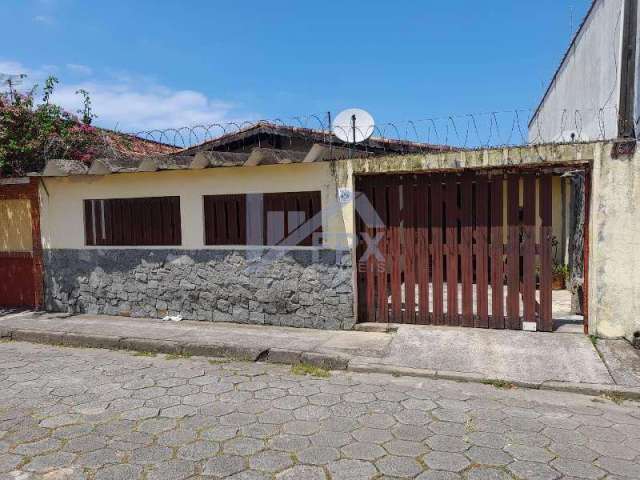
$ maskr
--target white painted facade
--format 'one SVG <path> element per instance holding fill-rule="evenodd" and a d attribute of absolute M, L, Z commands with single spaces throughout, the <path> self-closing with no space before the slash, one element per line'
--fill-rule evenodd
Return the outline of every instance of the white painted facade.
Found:
<path fill-rule="evenodd" d="M 623 31 L 625 0 L 595 0 L 583 24 L 576 35 L 529 125 L 529 141 L 533 143 L 542 143 L 612 139 L 618 137 L 618 113 L 620 97 Z M 640 110 L 640 100 L 637 87 L 634 118 Z"/>

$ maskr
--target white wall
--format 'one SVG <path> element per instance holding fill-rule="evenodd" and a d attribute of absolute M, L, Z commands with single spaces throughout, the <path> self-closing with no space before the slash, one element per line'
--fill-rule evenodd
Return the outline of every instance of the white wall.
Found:
<path fill-rule="evenodd" d="M 182 244 L 181 249 L 228 248 L 204 246 L 203 195 L 243 193 L 265 193 L 320 190 L 322 194 L 323 230 L 327 236 L 323 246 L 334 247 L 337 239 L 344 238 L 345 227 L 342 215 L 342 207 L 337 205 L 335 180 L 331 174 L 330 164 L 325 162 L 298 164 L 235 168 L 217 168 L 201 170 L 171 171 L 148 173 L 116 174 L 101 176 L 86 175 L 54 178 L 43 178 L 44 186 L 41 190 L 43 249 L 69 249 L 100 248 L 85 246 L 84 228 L 83 199 L 127 198 L 161 196 L 181 196 Z M 138 247 L 146 249 L 154 247 Z"/>
<path fill-rule="evenodd" d="M 576 135 L 576 140 L 588 140 L 609 139 L 617 137 L 617 115 L 616 111 L 619 100 L 620 51 L 622 39 L 623 14 L 624 0 L 596 0 L 592 11 L 560 69 L 538 113 L 534 118 L 529 128 L 529 141 L 536 143 L 571 141 L 572 132 Z"/>
<path fill-rule="evenodd" d="M 616 337 L 625 336 L 631 341 L 634 332 L 640 331 L 640 274 L 640 207 L 640 151 L 632 158 L 611 159 L 612 143 L 598 145 L 593 165 L 591 201 L 589 279 L 589 305 L 590 333 L 606 337 Z"/>

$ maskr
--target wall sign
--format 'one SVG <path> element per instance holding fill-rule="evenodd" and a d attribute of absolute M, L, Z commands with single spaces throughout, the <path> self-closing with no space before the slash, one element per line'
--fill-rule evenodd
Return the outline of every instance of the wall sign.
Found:
<path fill-rule="evenodd" d="M 338 197 L 339 201 L 341 204 L 345 204 L 350 203 L 353 199 L 353 190 L 348 188 L 339 188 L 338 191 Z"/>

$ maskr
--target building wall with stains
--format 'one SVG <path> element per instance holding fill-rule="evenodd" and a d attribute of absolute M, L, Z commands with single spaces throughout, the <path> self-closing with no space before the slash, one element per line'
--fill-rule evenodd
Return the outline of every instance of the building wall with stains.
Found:
<path fill-rule="evenodd" d="M 619 337 L 624 336 L 631 340 L 635 332 L 640 332 L 640 215 L 640 152 L 636 152 L 634 156 L 625 156 L 615 159 L 611 155 L 612 144 L 605 143 L 596 145 L 593 165 L 591 203 L 589 299 L 589 317 L 590 333 L 605 337 Z"/>

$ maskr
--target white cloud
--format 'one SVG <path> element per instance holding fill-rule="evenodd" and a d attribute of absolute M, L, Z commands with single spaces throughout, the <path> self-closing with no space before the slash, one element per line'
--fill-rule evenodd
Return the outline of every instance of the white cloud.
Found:
<path fill-rule="evenodd" d="M 38 15 L 33 18 L 35 22 L 47 25 L 51 25 L 55 23 L 55 19 L 51 16 L 47 15 Z"/>
<path fill-rule="evenodd" d="M 72 85 L 63 85 L 57 89 L 53 96 L 53 101 L 74 112 L 82 108 L 82 98 L 76 94 L 76 90 L 83 89 L 89 92 L 93 110 L 98 115 L 97 124 L 110 128 L 117 128 L 121 130 L 134 131 L 198 125 L 226 121 L 233 108 L 231 103 L 210 99 L 201 92 L 189 90 L 173 90 L 156 85 L 140 86 L 124 83 L 85 82 Z"/>
<path fill-rule="evenodd" d="M 0 60 L 0 73 L 13 75 L 22 74 L 30 75 L 32 71 L 20 63 L 13 61 L 4 61 Z"/>
<path fill-rule="evenodd" d="M 97 116 L 96 125 L 128 132 L 207 125 L 240 119 L 257 119 L 259 115 L 249 114 L 241 115 L 236 104 L 227 101 L 211 98 L 202 92 L 187 89 L 181 90 L 168 88 L 149 77 L 132 74 L 127 72 L 108 72 L 105 78 L 99 78 L 89 66 L 76 64 L 66 64 L 66 70 L 75 73 L 82 73 L 88 78 L 84 81 L 72 83 L 65 82 L 63 73 L 51 100 L 73 113 L 82 108 L 82 96 L 75 94 L 80 88 L 89 92 L 93 111 Z M 0 73 L 27 73 L 29 82 L 41 84 L 53 67 L 30 69 L 17 62 L 0 60 Z"/>
<path fill-rule="evenodd" d="M 74 73 L 87 76 L 92 75 L 93 71 L 91 68 L 85 65 L 80 64 L 68 63 L 67 65 L 66 63 L 66 68 L 70 71 Z"/>

